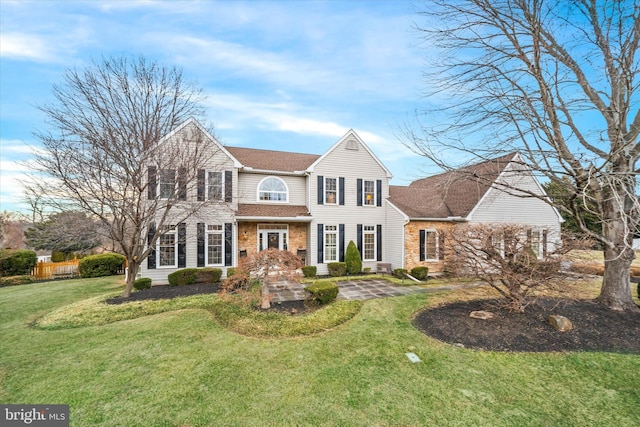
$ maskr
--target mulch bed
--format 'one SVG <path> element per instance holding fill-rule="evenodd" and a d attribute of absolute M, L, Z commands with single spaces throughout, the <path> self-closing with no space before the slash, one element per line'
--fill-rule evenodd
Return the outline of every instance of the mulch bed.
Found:
<path fill-rule="evenodd" d="M 496 300 L 477 300 L 447 304 L 420 312 L 413 320 L 414 326 L 424 333 L 441 341 L 474 349 L 498 351 L 527 352 L 572 351 L 601 351 L 640 354 L 640 312 L 630 313 L 610 310 L 592 301 L 584 300 L 567 300 L 544 298 L 528 306 L 524 313 L 512 313 L 505 310 L 496 309 Z M 546 319 L 551 313 L 567 317 L 573 323 L 573 329 L 566 332 L 557 331 L 547 323 Z M 495 317 L 487 320 L 471 318 L 470 311 L 485 310 L 495 313 Z"/>
<path fill-rule="evenodd" d="M 179 286 L 157 285 L 150 288 L 132 292 L 129 298 L 116 297 L 105 300 L 107 304 L 121 304 L 127 302 L 149 300 L 168 299 L 178 297 L 202 294 L 217 293 L 220 289 L 219 284 L 215 283 L 216 284 L 196 284 Z"/>

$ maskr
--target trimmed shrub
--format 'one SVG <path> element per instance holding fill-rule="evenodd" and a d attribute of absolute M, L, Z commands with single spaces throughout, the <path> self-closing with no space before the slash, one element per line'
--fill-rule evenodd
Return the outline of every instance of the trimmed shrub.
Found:
<path fill-rule="evenodd" d="M 346 272 L 346 263 L 344 262 L 332 262 L 328 264 L 328 266 L 329 274 L 333 277 L 345 276 Z"/>
<path fill-rule="evenodd" d="M 317 273 L 317 267 L 315 266 L 303 266 L 302 269 L 303 274 L 305 278 L 312 278 L 316 277 Z"/>
<path fill-rule="evenodd" d="M 406 269 L 400 268 L 398 268 L 393 270 L 393 276 L 399 279 L 405 279 L 407 276 L 408 271 Z"/>
<path fill-rule="evenodd" d="M 198 268 L 187 268 L 178 270 L 168 275 L 168 281 L 170 286 L 180 286 L 192 284 L 196 283 L 198 272 Z"/>
<path fill-rule="evenodd" d="M 307 301 L 312 304 L 323 305 L 327 304 L 335 300 L 339 292 L 339 286 L 334 282 L 326 280 L 321 280 L 305 288 L 305 291 L 309 292 L 310 297 Z"/>
<path fill-rule="evenodd" d="M 37 262 L 37 256 L 34 251 L 26 250 L 11 250 L 5 249 L 0 251 L 0 276 L 4 277 L 11 276 L 29 275 Z"/>
<path fill-rule="evenodd" d="M 125 262 L 125 257 L 122 255 L 114 253 L 101 254 L 88 256 L 79 261 L 78 266 L 79 275 L 84 278 L 97 277 L 116 275 L 122 270 Z"/>
<path fill-rule="evenodd" d="M 148 278 L 139 278 L 134 281 L 133 288 L 137 290 L 140 290 L 147 289 L 151 288 L 152 283 L 152 279 Z"/>
<path fill-rule="evenodd" d="M 0 287 L 21 285 L 33 283 L 36 280 L 32 276 L 28 275 L 20 275 L 18 276 L 0 277 Z"/>
<path fill-rule="evenodd" d="M 236 274 L 237 270 L 237 269 L 233 267 L 229 267 L 228 269 L 227 267 L 226 277 L 230 277 Z"/>
<path fill-rule="evenodd" d="M 423 281 L 427 280 L 428 276 L 428 267 L 424 266 L 419 266 L 421 267 L 415 267 L 411 269 L 411 276 L 412 276 L 419 280 Z"/>
<path fill-rule="evenodd" d="M 362 270 L 362 264 L 361 255 L 358 249 L 353 241 L 350 241 L 348 245 L 346 250 L 345 257 L 346 270 L 348 274 L 359 274 Z"/>
<path fill-rule="evenodd" d="M 51 262 L 62 262 L 66 261 L 66 256 L 64 252 L 53 250 L 51 256 Z"/>
<path fill-rule="evenodd" d="M 205 268 L 199 269 L 197 275 L 196 279 L 196 283 L 217 283 L 220 281 L 222 274 L 222 270 L 218 268 L 207 267 Z"/>

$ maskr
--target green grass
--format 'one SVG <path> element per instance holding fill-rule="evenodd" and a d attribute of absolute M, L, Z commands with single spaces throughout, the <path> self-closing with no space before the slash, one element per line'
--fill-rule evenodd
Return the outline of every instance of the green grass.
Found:
<path fill-rule="evenodd" d="M 640 424 L 640 356 L 604 353 L 515 354 L 472 351 L 444 344 L 425 336 L 410 325 L 410 316 L 423 307 L 446 297 L 456 298 L 461 292 L 426 294 L 367 301 L 353 319 L 330 331 L 305 337 L 272 339 L 243 336 L 226 328 L 208 309 L 184 308 L 103 325 L 51 330 L 35 329 L 29 325 L 42 316 L 65 306 L 116 291 L 119 285 L 113 278 L 61 281 L 0 289 L 0 401 L 4 403 L 70 403 L 72 426 L 418 426 L 634 426 Z M 414 365 L 405 356 L 406 351 L 414 351 L 423 361 Z"/>

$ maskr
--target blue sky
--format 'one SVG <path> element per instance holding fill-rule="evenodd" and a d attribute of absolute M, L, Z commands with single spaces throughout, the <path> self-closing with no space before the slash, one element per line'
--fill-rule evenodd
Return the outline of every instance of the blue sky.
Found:
<path fill-rule="evenodd" d="M 102 55 L 143 55 L 164 64 L 181 66 L 186 77 L 197 82 L 207 95 L 207 118 L 214 125 L 216 137 L 225 145 L 241 146 L 322 154 L 350 129 L 354 129 L 393 173 L 392 184 L 403 185 L 427 173 L 424 161 L 405 148 L 398 139 L 399 128 L 408 121 L 423 100 L 422 67 L 425 55 L 411 26 L 416 17 L 410 1 L 146 1 L 0 1 L 0 210 L 19 210 L 22 196 L 19 179 L 29 168 L 23 163 L 38 146 L 32 132 L 44 126 L 44 116 L 34 107 L 50 99 L 51 85 L 61 82 L 65 68 L 82 67 Z"/>

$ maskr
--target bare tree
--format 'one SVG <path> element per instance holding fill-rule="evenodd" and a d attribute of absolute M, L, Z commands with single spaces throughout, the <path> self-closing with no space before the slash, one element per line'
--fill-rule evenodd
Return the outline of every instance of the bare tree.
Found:
<path fill-rule="evenodd" d="M 40 186 L 46 193 L 48 203 L 56 205 L 58 210 L 80 210 L 97 219 L 107 232 L 105 237 L 127 258 L 129 273 L 123 296 L 128 296 L 141 264 L 154 249 L 157 239 L 171 225 L 179 224 L 197 212 L 204 204 L 186 196 L 196 193 L 197 173 L 213 155 L 206 130 L 198 126 L 179 127 L 191 118 L 201 115 L 202 92 L 183 79 L 181 70 L 160 65 L 142 58 L 132 59 L 124 58 L 102 58 L 81 70 L 71 69 L 66 71 L 63 83 L 53 87 L 54 102 L 38 107 L 48 118 L 49 130 L 37 134 L 43 148 L 34 159 L 47 183 Z"/>
<path fill-rule="evenodd" d="M 89 217 L 85 212 L 77 211 L 66 211 L 57 213 L 51 214 L 46 221 L 36 223 L 25 232 L 26 243 L 30 247 L 36 249 L 56 250 L 62 252 L 84 252 L 99 247 L 104 247 L 100 238 L 104 233 L 100 233 L 99 225 Z"/>
<path fill-rule="evenodd" d="M 541 235 L 535 240 L 526 226 L 514 224 L 469 224 L 458 226 L 447 233 L 448 245 L 447 270 L 462 275 L 470 276 L 491 286 L 503 296 L 503 306 L 512 311 L 524 312 L 526 306 L 534 300 L 530 298 L 534 292 L 552 290 L 560 291 L 569 288 L 562 286 L 565 276 L 560 271 L 561 258 L 545 251 L 546 245 L 542 244 Z"/>
<path fill-rule="evenodd" d="M 12 212 L 4 211 L 0 213 L 0 249 L 10 248 L 11 249 L 21 249 L 25 247 L 24 242 L 23 221 L 20 219 L 19 214 Z"/>
<path fill-rule="evenodd" d="M 438 126 L 431 126 L 418 116 L 416 126 L 408 126 L 406 144 L 444 168 L 455 167 L 447 160 L 454 151 L 457 159 L 486 159 L 508 151 L 519 150 L 534 171 L 567 188 L 568 196 L 557 208 L 573 216 L 582 231 L 603 245 L 605 260 L 605 271 L 599 302 L 615 310 L 639 310 L 631 298 L 628 269 L 635 256 L 631 243 L 640 213 L 637 191 L 638 160 L 640 153 L 640 68 L 637 55 L 640 42 L 640 1 L 542 0 L 429 0 L 419 12 L 422 22 L 417 28 L 429 46 L 443 53 L 426 75 L 432 88 L 431 100 L 439 99 L 443 106 L 426 109 L 430 123 L 454 117 Z M 591 230 L 581 214 L 588 206 L 602 225 L 601 230 Z"/>

